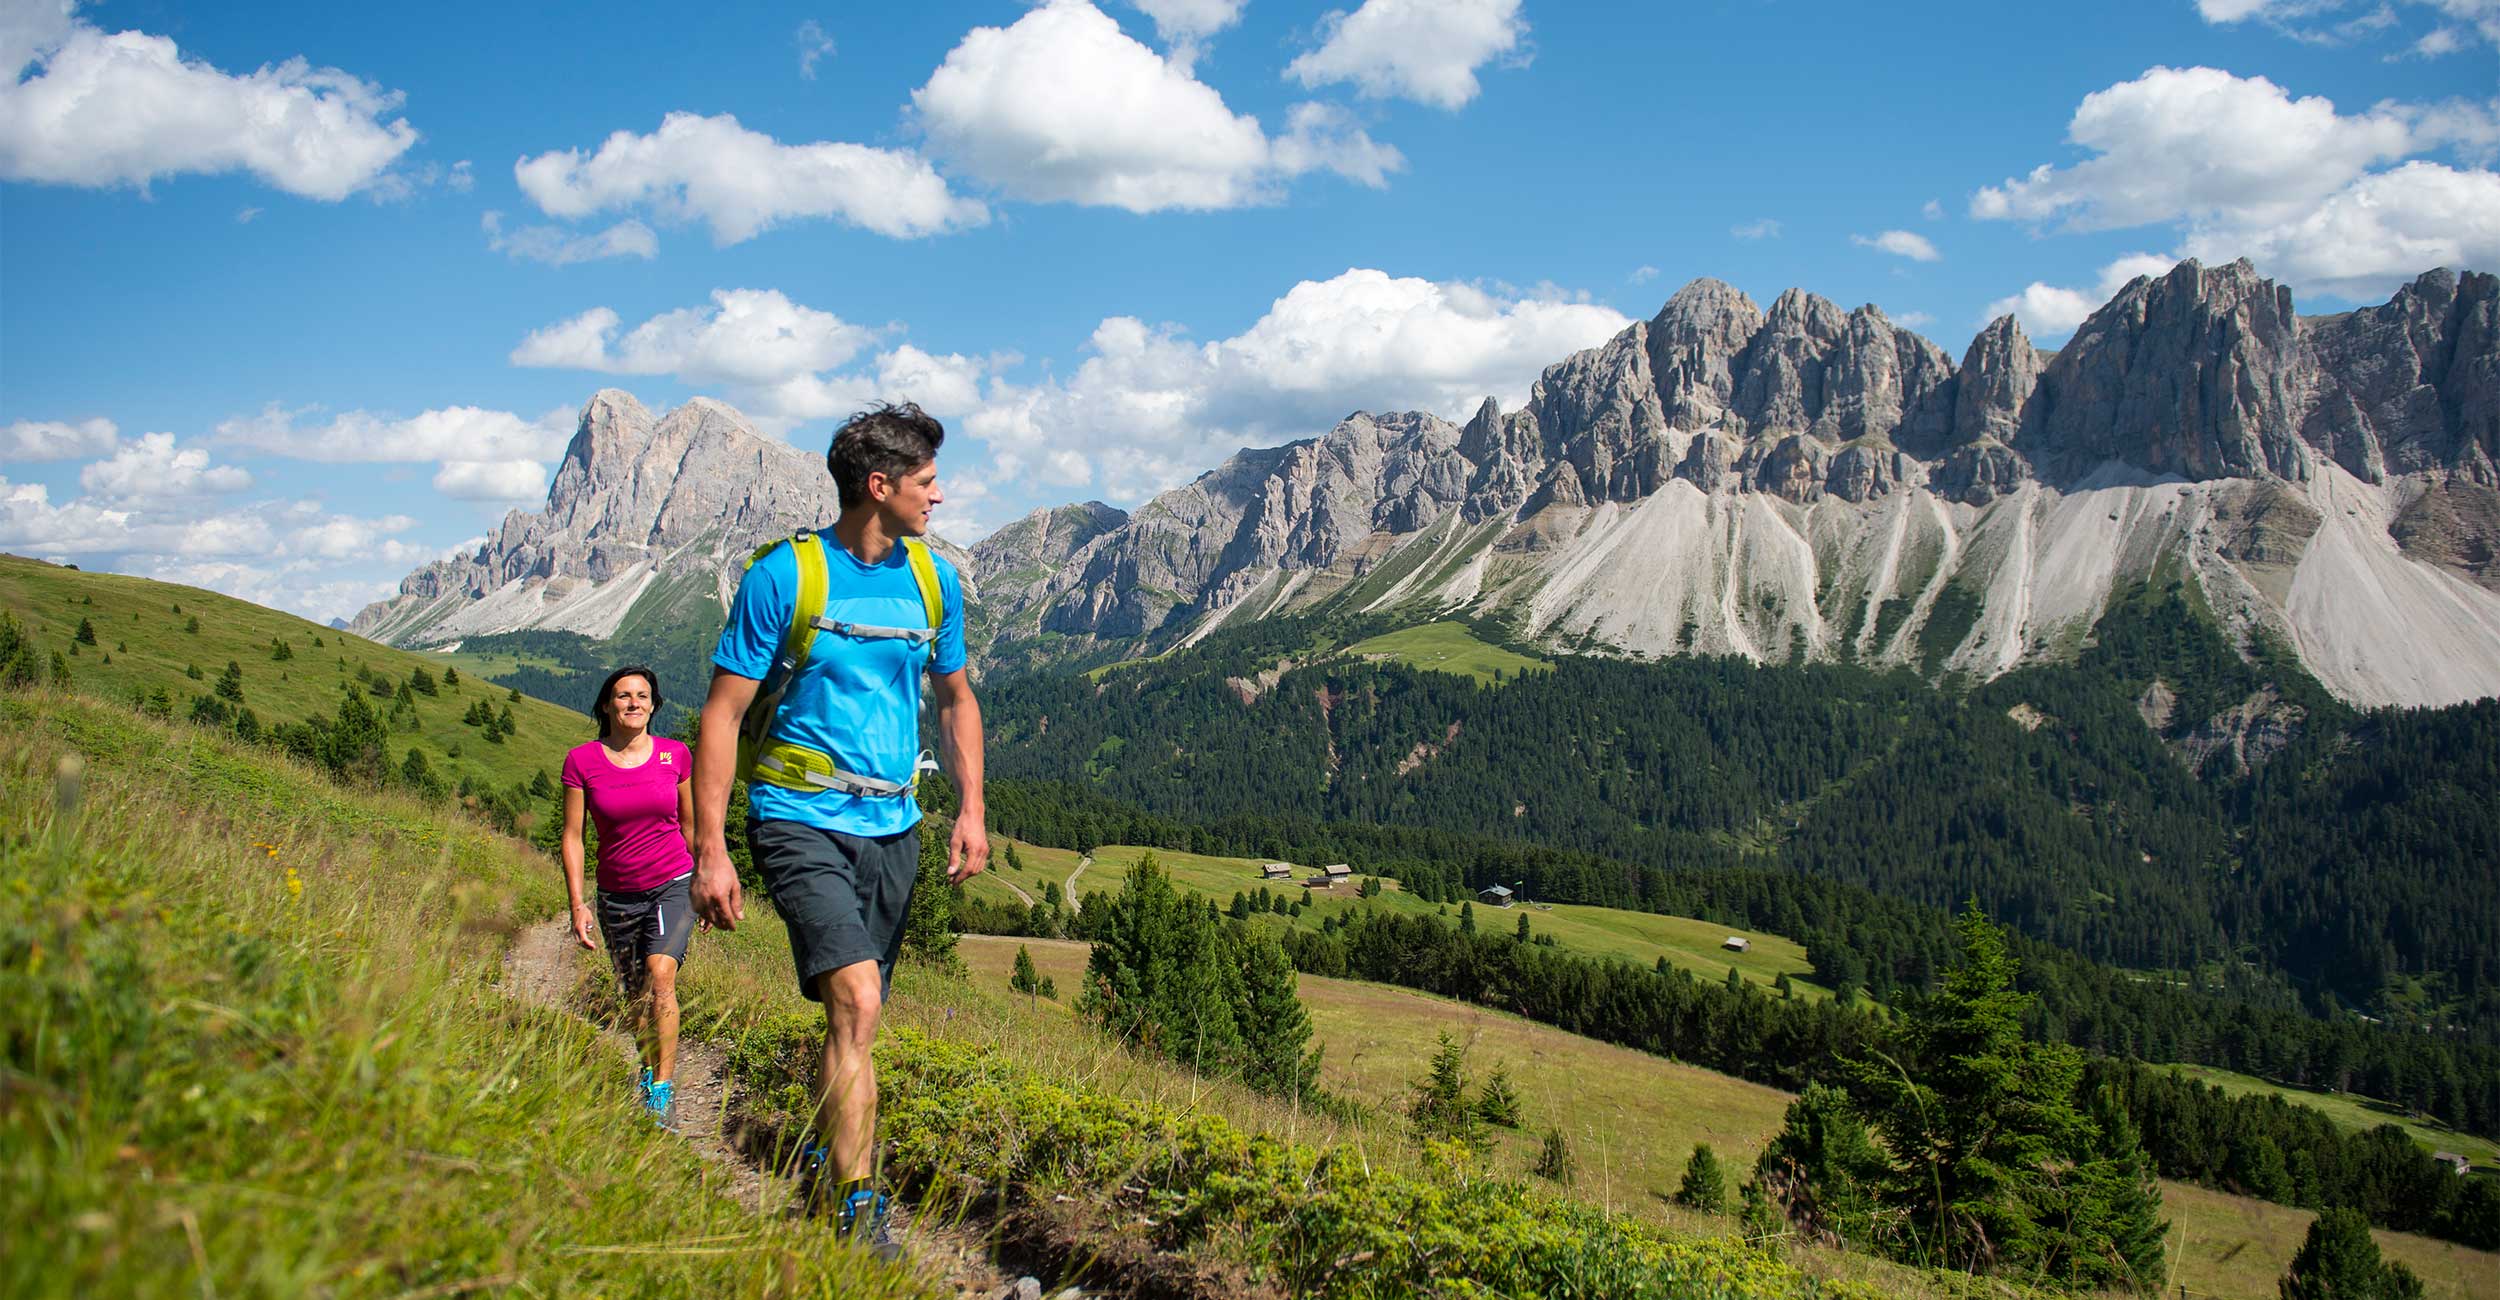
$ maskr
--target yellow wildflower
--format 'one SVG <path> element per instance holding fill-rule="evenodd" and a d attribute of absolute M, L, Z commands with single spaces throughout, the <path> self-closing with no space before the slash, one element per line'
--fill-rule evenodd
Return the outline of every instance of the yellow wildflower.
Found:
<path fill-rule="evenodd" d="M 303 891 L 303 882 L 295 869 L 291 866 L 286 869 L 285 884 L 292 900 L 300 902 Z"/>

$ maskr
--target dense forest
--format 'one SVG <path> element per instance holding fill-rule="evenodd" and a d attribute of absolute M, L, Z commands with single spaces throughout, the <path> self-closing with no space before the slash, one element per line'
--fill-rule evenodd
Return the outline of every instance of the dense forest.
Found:
<path fill-rule="evenodd" d="M 1524 881 L 1538 897 L 1645 907 L 1643 877 L 1768 868 L 1944 910 L 1972 897 L 2023 935 L 2102 964 L 2332 1019 L 2354 1012 L 2446 1035 L 2500 1043 L 2500 875 L 2500 800 L 2500 700 L 2426 711 L 2346 709 L 2264 644 L 2244 660 L 2198 611 L 2193 591 L 2174 581 L 2122 600 L 2076 664 L 2027 669 L 1969 690 L 1939 689 L 1906 672 L 1689 658 L 1650 663 L 1575 658 L 1494 686 L 1393 664 L 1327 659 L 1288 669 L 1326 629 L 1270 623 L 1195 651 L 1090 677 L 1030 674 L 986 685 L 996 777 L 1071 786 L 1195 827 L 1242 820 L 1442 831 L 1600 858 L 1610 882 L 1552 855 L 1508 854 L 1495 871 L 1562 868 L 1563 875 L 1494 876 L 1447 858 L 1401 865 L 1470 886 Z M 1830 952 L 1871 988 L 1916 977 L 1935 945 L 1907 954 L 1868 933 L 1831 933 Z M 2167 701 L 2157 728 L 2145 701 Z"/>

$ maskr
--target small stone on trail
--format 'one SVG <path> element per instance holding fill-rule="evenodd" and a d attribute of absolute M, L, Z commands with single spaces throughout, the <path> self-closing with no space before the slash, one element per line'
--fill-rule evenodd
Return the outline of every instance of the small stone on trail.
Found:
<path fill-rule="evenodd" d="M 1026 1275 L 990 1294 L 989 1300 L 1041 1300 L 1041 1286 L 1036 1278 Z"/>

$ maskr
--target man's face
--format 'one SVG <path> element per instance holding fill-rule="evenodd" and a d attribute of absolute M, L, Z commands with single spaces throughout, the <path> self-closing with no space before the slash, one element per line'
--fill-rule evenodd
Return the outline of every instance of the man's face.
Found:
<path fill-rule="evenodd" d="M 870 497 L 892 533 L 903 536 L 919 537 L 928 534 L 933 509 L 943 501 L 943 494 L 937 483 L 937 470 L 933 460 L 899 476 L 871 473 L 869 481 Z"/>

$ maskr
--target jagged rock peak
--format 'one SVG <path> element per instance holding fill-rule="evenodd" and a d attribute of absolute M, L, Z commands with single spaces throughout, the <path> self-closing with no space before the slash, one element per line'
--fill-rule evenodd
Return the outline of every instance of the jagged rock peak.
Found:
<path fill-rule="evenodd" d="M 1763 312 L 1747 295 L 1722 281 L 1696 278 L 1675 293 L 1647 326 L 1647 362 L 1658 391 L 1660 414 L 1669 427 L 1690 431 L 1729 425 L 1734 360 L 1763 325 Z"/>
<path fill-rule="evenodd" d="M 2495 485 L 2494 460 L 2500 458 L 2500 280 L 2489 274 L 2438 268 L 2419 276 L 2382 305 L 2303 322 L 2304 357 L 2317 375 L 2302 425 L 2302 438 L 2364 481 L 2381 482 L 2388 475 L 2435 470 L 2487 487 Z"/>
<path fill-rule="evenodd" d="M 2019 432 L 2022 411 L 2038 381 L 2043 361 L 2015 316 L 2009 313 L 1992 321 L 1976 335 L 1967 350 L 1958 376 L 1953 432 L 1954 441 L 1963 445 L 1987 439 L 2010 443 Z"/>
<path fill-rule="evenodd" d="M 2137 278 L 2091 315 L 2042 372 L 2017 446 L 2053 480 L 2072 481 L 2110 460 L 2192 479 L 2273 475 L 2300 482 L 2311 477 L 2310 456 L 2297 435 L 2304 379 L 2299 333 L 2289 289 L 2261 277 L 2246 259 L 2210 269 L 2190 259 L 2163 276 Z"/>

